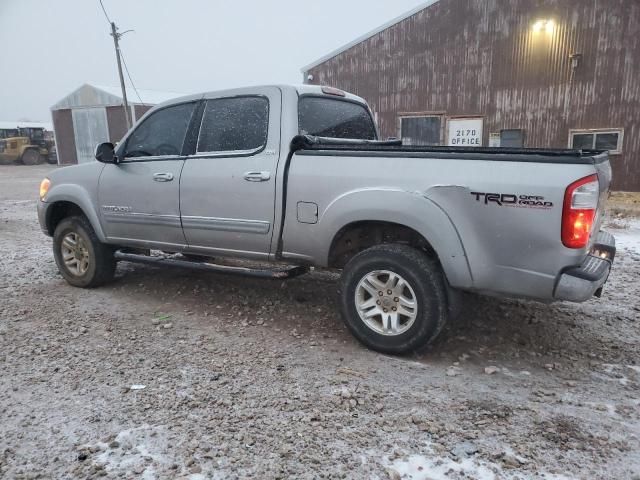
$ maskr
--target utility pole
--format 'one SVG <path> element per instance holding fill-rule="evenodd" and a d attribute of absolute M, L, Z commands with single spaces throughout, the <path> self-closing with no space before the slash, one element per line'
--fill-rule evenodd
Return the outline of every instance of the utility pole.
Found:
<path fill-rule="evenodd" d="M 121 87 L 126 120 L 127 126 L 127 131 L 132 127 L 131 113 L 128 102 L 124 78 L 122 69 L 121 60 L 121 56 L 119 44 L 119 40 L 122 35 L 117 32 L 117 28 L 114 22 L 111 22 L 112 35 L 114 40 L 119 76 Z"/>

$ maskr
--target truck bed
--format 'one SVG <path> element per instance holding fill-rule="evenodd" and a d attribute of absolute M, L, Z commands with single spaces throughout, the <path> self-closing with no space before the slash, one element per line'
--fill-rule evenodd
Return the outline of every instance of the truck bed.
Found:
<path fill-rule="evenodd" d="M 388 142 L 332 139 L 310 136 L 299 136 L 293 139 L 290 164 L 285 174 L 286 200 L 282 248 L 283 256 L 326 266 L 330 246 L 335 232 L 360 221 L 380 221 L 402 225 L 413 225 L 438 253 L 450 284 L 457 288 L 539 299 L 552 299 L 557 279 L 563 268 L 580 265 L 588 254 L 588 248 L 573 250 L 564 247 L 561 240 L 561 230 L 565 192 L 568 186 L 579 179 L 598 173 L 603 196 L 608 191 L 611 175 L 607 152 L 588 150 L 480 148 L 420 146 L 407 146 L 395 141 Z M 305 209 L 312 207 L 317 213 L 317 218 L 305 218 Z M 526 199 L 516 205 L 501 202 L 503 198 Z M 600 225 L 599 219 L 595 225 L 596 233 Z"/>

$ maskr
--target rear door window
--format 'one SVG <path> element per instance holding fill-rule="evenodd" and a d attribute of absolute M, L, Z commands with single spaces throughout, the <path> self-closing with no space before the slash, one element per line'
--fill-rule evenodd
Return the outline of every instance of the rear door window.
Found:
<path fill-rule="evenodd" d="M 377 140 L 377 135 L 374 123 L 368 110 L 364 105 L 353 102 L 322 97 L 302 96 L 299 101 L 299 134 L 333 138 L 369 140 Z"/>
<path fill-rule="evenodd" d="M 217 99 L 207 101 L 203 117 L 197 149 L 197 153 L 232 152 L 253 152 L 261 149 L 266 146 L 268 135 L 269 109 L 268 98 L 255 96 L 256 97 L 240 97 Z"/>

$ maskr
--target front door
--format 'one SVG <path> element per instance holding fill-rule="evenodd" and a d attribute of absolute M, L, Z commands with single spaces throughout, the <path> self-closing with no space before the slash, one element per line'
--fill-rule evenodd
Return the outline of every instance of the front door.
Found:
<path fill-rule="evenodd" d="M 186 159 L 181 179 L 181 193 L 180 204 L 183 228 L 189 248 L 204 254 L 221 255 L 241 255 L 261 259 L 269 256 L 274 226 L 276 171 L 280 150 L 281 91 L 276 88 L 264 88 L 247 95 L 239 94 L 231 97 L 207 97 L 196 153 Z"/>
<path fill-rule="evenodd" d="M 127 137 L 117 153 L 121 163 L 106 165 L 99 180 L 99 201 L 101 218 L 106 235 L 111 241 L 126 244 L 180 250 L 186 244 L 181 224 L 179 199 L 181 174 L 185 159 L 184 147 L 186 134 L 196 107 L 196 103 L 185 103 L 164 108 L 151 114 Z"/>

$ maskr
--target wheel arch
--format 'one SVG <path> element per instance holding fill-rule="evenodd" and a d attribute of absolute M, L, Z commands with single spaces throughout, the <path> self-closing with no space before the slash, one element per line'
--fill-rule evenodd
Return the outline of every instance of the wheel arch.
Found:
<path fill-rule="evenodd" d="M 83 215 L 88 220 L 101 242 L 106 243 L 106 239 L 97 214 L 92 206 L 88 193 L 76 185 L 67 185 L 64 191 L 53 189 L 47 196 L 45 205 L 46 210 L 44 216 L 46 232 L 52 236 L 57 225 L 65 218 L 76 215 Z"/>
<path fill-rule="evenodd" d="M 405 244 L 423 251 L 429 256 L 439 260 L 437 254 L 427 239 L 414 229 L 402 224 L 377 220 L 363 220 L 349 223 L 340 229 L 334 236 L 330 247 L 328 259 L 328 266 L 334 268 L 341 268 L 356 254 L 372 246 L 393 243 Z"/>
<path fill-rule="evenodd" d="M 338 267 L 346 259 L 340 255 L 344 249 L 345 238 L 357 234 L 360 238 L 373 236 L 375 242 L 359 242 L 361 246 L 370 246 L 387 243 L 404 243 L 424 251 L 430 256 L 438 260 L 451 286 L 461 288 L 470 288 L 473 284 L 472 275 L 461 239 L 451 220 L 443 209 L 421 194 L 397 190 L 383 190 L 378 189 L 353 192 L 334 201 L 323 213 L 320 222 L 323 232 L 329 232 L 322 236 L 323 253 L 321 257 L 326 266 Z M 355 254 L 362 250 L 354 249 L 350 253 Z"/>

